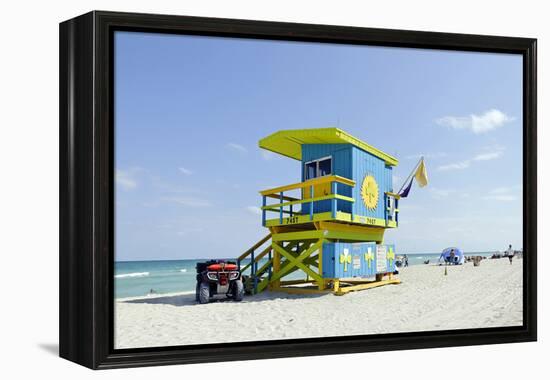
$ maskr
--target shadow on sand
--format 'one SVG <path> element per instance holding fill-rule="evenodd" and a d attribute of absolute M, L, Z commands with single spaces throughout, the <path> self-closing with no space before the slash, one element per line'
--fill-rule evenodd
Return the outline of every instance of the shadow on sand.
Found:
<path fill-rule="evenodd" d="M 154 296 L 143 298 L 118 301 L 123 303 L 142 304 L 162 304 L 176 306 L 203 306 L 197 303 L 194 294 L 186 294 L 182 295 Z M 265 292 L 253 296 L 247 295 L 241 303 L 260 302 L 266 302 L 278 299 L 301 300 L 305 298 L 315 298 L 325 296 L 324 294 L 298 295 L 279 292 Z M 210 300 L 210 303 L 216 303 L 233 302 L 233 300 L 229 298 L 225 298 L 222 296 L 218 296 Z"/>

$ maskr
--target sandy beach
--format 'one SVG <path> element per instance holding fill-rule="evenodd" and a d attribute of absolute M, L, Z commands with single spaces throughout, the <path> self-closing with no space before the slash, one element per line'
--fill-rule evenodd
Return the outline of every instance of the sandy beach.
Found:
<path fill-rule="evenodd" d="M 483 260 L 479 267 L 474 267 L 472 263 L 448 268 L 448 275 L 444 276 L 444 267 L 429 265 L 421 265 L 404 268 L 399 275 L 403 283 L 397 285 L 390 285 L 340 296 L 330 294 L 308 296 L 269 292 L 247 297 L 240 303 L 228 301 L 199 305 L 195 303 L 194 294 L 185 293 L 122 299 L 117 299 L 115 303 L 115 348 L 128 348 L 262 340 L 319 337 L 472 328 L 515 326 L 522 324 L 522 259 L 515 259 L 512 266 L 507 259 Z"/>

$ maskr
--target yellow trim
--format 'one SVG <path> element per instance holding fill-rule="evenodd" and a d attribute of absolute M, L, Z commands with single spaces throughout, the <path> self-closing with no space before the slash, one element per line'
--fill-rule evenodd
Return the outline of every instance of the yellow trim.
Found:
<path fill-rule="evenodd" d="M 341 232 L 361 233 L 365 233 L 365 231 L 380 231 L 381 229 L 377 227 L 370 227 L 358 225 L 345 224 L 327 221 L 322 221 L 317 223 L 319 223 L 319 227 L 321 230 L 325 230 Z"/>
<path fill-rule="evenodd" d="M 354 215 L 353 223 L 351 219 L 351 214 L 338 211 L 336 214 L 336 218 L 333 218 L 331 212 L 317 213 L 313 215 L 313 220 L 310 219 L 310 215 L 295 215 L 291 217 L 283 217 L 283 223 L 280 223 L 279 218 L 271 219 L 266 220 L 266 226 L 270 227 L 282 225 L 292 225 L 333 220 L 370 226 L 374 226 L 386 228 L 397 228 L 397 222 L 389 220 L 387 226 L 385 219 Z"/>
<path fill-rule="evenodd" d="M 346 232 L 326 231 L 325 238 L 335 240 L 355 241 L 360 242 L 375 242 L 379 244 L 383 241 L 384 229 L 380 228 L 370 228 L 366 227 L 364 232 L 360 233 L 350 232 Z"/>
<path fill-rule="evenodd" d="M 397 284 L 401 283 L 400 279 L 387 279 L 389 280 L 371 281 L 367 281 L 363 282 L 359 281 L 351 281 L 348 283 L 355 283 L 355 285 L 347 286 L 342 286 L 337 290 L 335 290 L 335 295 L 343 295 L 352 291 L 363 290 L 391 284 Z M 341 283 L 346 283 L 346 281 L 342 279 Z"/>
<path fill-rule="evenodd" d="M 301 129 L 279 131 L 264 138 L 259 141 L 259 147 L 298 160 L 302 160 L 302 144 L 350 144 L 370 153 L 383 160 L 388 164 L 394 166 L 398 165 L 398 160 L 394 157 L 380 150 L 361 140 L 338 128 L 329 128 Z"/>
<path fill-rule="evenodd" d="M 284 241 L 294 241 L 313 240 L 322 238 L 324 235 L 324 231 L 320 231 L 314 230 L 316 231 L 302 231 L 290 232 L 274 234 L 272 240 L 273 242 Z"/>
<path fill-rule="evenodd" d="M 385 194 L 392 197 L 396 199 L 400 199 L 402 197 L 399 194 L 391 192 L 385 192 Z"/>
<path fill-rule="evenodd" d="M 321 230 L 296 231 L 273 234 L 272 241 L 275 242 L 283 242 L 287 241 L 291 242 L 313 240 L 324 238 L 337 240 L 360 241 L 366 241 L 382 243 L 385 230 L 384 228 L 364 226 L 348 225 L 338 223 L 322 222 Z M 319 273 L 322 273 L 322 268 L 320 268 Z M 321 257 L 318 261 L 321 262 Z"/>
<path fill-rule="evenodd" d="M 289 281 L 281 282 L 281 286 L 272 286 L 269 290 L 284 292 L 290 294 L 324 294 L 333 293 L 340 296 L 349 293 L 349 292 L 362 290 L 393 284 L 399 284 L 401 283 L 400 279 L 394 278 L 390 278 L 385 280 L 379 280 L 375 281 L 369 280 L 353 280 L 325 279 L 323 282 L 323 289 L 319 288 L 314 288 L 315 284 L 315 281 L 305 281 L 301 280 L 295 281 Z M 332 281 L 332 289 L 327 289 L 326 285 Z M 291 286 L 295 284 L 299 284 L 303 285 L 312 284 L 309 286 Z M 283 282 L 286 286 L 282 286 Z"/>
<path fill-rule="evenodd" d="M 386 227 L 393 228 L 397 227 L 397 223 L 394 221 L 388 221 L 387 226 L 385 219 L 368 217 L 369 216 L 362 216 L 354 215 L 353 223 L 363 224 L 382 227 Z M 339 212 L 337 214 L 337 220 L 351 222 L 351 214 L 347 213 Z"/>
<path fill-rule="evenodd" d="M 279 193 L 292 190 L 304 188 L 314 185 L 318 185 L 323 183 L 334 182 L 332 181 L 342 183 L 349 186 L 355 186 L 355 181 L 347 178 L 335 175 L 328 176 L 318 177 L 301 182 L 264 190 L 259 193 L 264 196 L 268 196 L 272 194 Z"/>
<path fill-rule="evenodd" d="M 291 217 L 283 217 L 283 222 L 281 225 L 279 218 L 266 220 L 266 226 L 268 227 L 282 225 L 290 225 L 308 223 L 314 221 L 327 220 L 331 219 L 331 212 L 324 213 L 313 214 L 313 220 L 310 220 L 310 215 L 294 215 Z"/>
<path fill-rule="evenodd" d="M 355 202 L 355 199 L 353 198 L 337 194 L 330 194 L 330 195 L 314 198 L 310 198 L 301 200 L 282 203 L 276 203 L 260 207 L 263 210 L 271 210 L 279 212 L 279 208 L 288 206 L 293 205 L 319 201 L 333 199 L 338 199 L 345 200 L 351 202 Z"/>

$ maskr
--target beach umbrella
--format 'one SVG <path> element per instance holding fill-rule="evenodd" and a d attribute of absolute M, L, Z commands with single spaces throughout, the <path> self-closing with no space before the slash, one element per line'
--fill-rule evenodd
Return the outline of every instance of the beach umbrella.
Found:
<path fill-rule="evenodd" d="M 464 256 L 463 252 L 460 248 L 456 247 L 448 247 L 443 250 L 439 258 L 440 262 L 443 258 L 446 261 L 448 261 L 451 255 L 451 251 L 454 251 L 455 261 L 455 263 L 459 264 L 463 264 L 465 259 Z"/>

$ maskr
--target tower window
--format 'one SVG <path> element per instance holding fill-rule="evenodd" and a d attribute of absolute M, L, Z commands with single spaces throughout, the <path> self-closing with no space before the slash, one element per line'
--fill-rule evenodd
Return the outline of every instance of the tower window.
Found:
<path fill-rule="evenodd" d="M 305 178 L 306 180 L 310 179 L 324 176 L 332 174 L 332 157 L 325 157 L 320 159 L 310 161 L 305 163 Z"/>

